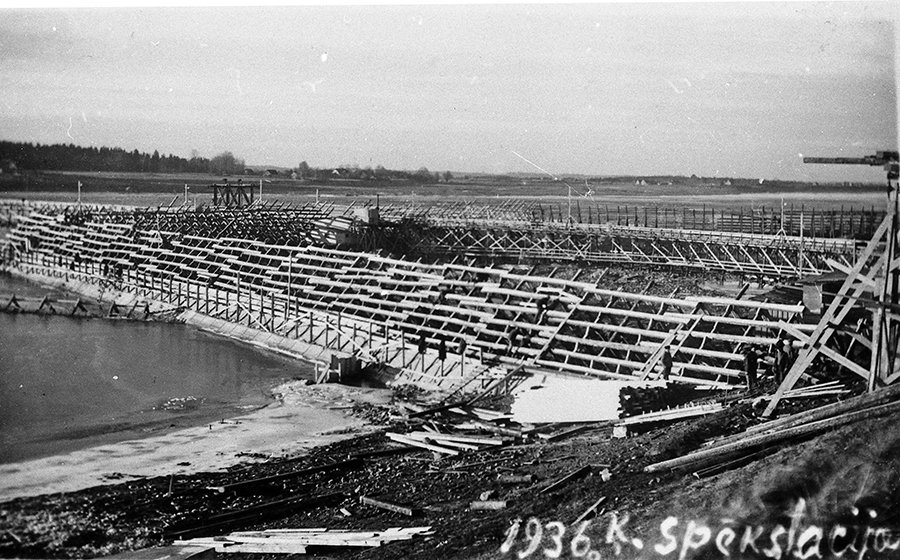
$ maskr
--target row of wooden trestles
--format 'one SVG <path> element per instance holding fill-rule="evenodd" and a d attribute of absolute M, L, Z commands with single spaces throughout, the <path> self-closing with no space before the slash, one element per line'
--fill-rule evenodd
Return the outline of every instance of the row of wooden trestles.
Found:
<path fill-rule="evenodd" d="M 495 204 L 479 201 L 429 204 L 393 203 L 382 207 L 381 217 L 391 220 L 410 216 L 420 220 L 438 222 L 517 220 L 535 222 L 592 224 L 717 231 L 741 233 L 817 237 L 855 239 L 869 239 L 886 213 L 874 206 L 844 206 L 827 209 L 791 204 L 732 208 L 690 205 L 678 206 L 652 205 L 617 205 L 583 200 L 555 203 L 532 203 L 516 200 Z M 120 220 L 107 218 L 102 221 L 146 220 L 149 215 L 155 222 L 160 216 L 170 219 L 196 215 L 192 209 L 181 208 L 130 210 L 119 207 L 85 206 L 79 212 L 96 220 L 98 215 L 121 214 Z M 320 219 L 347 215 L 351 207 L 307 204 L 299 207 L 288 205 L 264 206 L 240 214 L 242 221 L 251 218 L 261 211 L 267 214 L 278 212 L 290 214 L 293 219 L 311 218 L 310 212 Z M 31 203 L 25 205 L 17 201 L 0 201 L 0 226 L 12 226 L 17 215 L 30 210 L 52 214 L 63 206 L 68 213 L 76 211 L 74 206 L 55 203 Z M 207 215 L 208 211 L 196 213 L 198 219 Z"/>
<path fill-rule="evenodd" d="M 576 200 L 571 206 L 571 212 L 567 203 L 551 204 L 536 204 L 530 208 L 532 222 L 570 222 L 589 224 L 614 224 L 624 226 L 718 231 L 776 235 L 782 232 L 789 236 L 800 236 L 857 239 L 870 239 L 886 213 L 873 207 L 845 207 L 826 209 L 812 207 L 787 205 L 782 209 L 777 206 L 733 209 L 702 206 L 697 207 L 637 206 L 582 203 Z"/>
<path fill-rule="evenodd" d="M 80 299 L 66 299 L 52 298 L 48 295 L 41 297 L 30 297 L 11 294 L 0 297 L 0 312 L 13 313 L 65 316 L 79 318 L 99 318 L 141 320 L 148 320 L 154 315 L 147 302 L 136 302 L 129 306 L 119 305 L 113 302 L 107 304 Z"/>

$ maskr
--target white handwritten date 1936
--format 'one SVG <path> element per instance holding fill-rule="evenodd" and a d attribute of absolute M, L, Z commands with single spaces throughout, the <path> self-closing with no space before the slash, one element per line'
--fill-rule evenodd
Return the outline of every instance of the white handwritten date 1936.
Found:
<path fill-rule="evenodd" d="M 548 539 L 548 545 L 543 548 L 542 552 L 544 557 L 552 559 L 560 558 L 566 547 L 566 526 L 558 521 L 552 521 L 545 524 L 535 517 L 530 517 L 525 525 L 524 534 L 524 548 L 514 552 L 519 559 L 524 559 L 538 551 L 544 540 Z M 571 557 L 582 558 L 589 560 L 600 560 L 601 556 L 600 552 L 591 548 L 591 539 L 584 533 L 591 521 L 582 521 L 568 540 L 568 547 Z M 507 531 L 505 540 L 500 548 L 500 552 L 505 555 L 511 552 L 516 544 L 521 528 L 522 520 L 517 518 Z"/>

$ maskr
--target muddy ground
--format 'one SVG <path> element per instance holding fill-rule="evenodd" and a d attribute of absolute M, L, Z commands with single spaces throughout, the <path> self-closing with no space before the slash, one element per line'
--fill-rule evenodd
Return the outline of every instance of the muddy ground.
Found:
<path fill-rule="evenodd" d="M 773 525 L 795 508 L 800 497 L 806 505 L 804 523 L 852 523 L 854 518 L 874 512 L 879 525 L 900 528 L 897 506 L 900 502 L 900 415 L 852 424 L 816 438 L 772 449 L 753 461 L 703 478 L 688 472 L 644 473 L 646 464 L 685 453 L 713 436 L 735 433 L 758 421 L 753 405 L 736 398 L 722 412 L 614 439 L 610 427 L 594 429 L 552 443 L 536 437 L 508 442 L 505 446 L 438 460 L 425 450 L 370 457 L 349 468 L 293 477 L 242 494 L 218 492 L 207 488 L 340 461 L 354 455 L 393 447 L 382 432 L 415 430 L 427 421 L 440 428 L 459 420 L 452 415 L 433 415 L 429 420 L 403 419 L 401 406 L 356 405 L 354 413 L 384 426 L 379 432 L 316 449 L 304 457 L 273 459 L 262 464 L 238 465 L 226 472 L 143 479 L 71 493 L 31 497 L 0 504 L 0 557 L 84 558 L 171 543 L 171 531 L 200 525 L 212 515 L 289 497 L 342 493 L 330 502 L 263 521 L 245 522 L 197 535 L 223 534 L 238 529 L 317 527 L 382 530 L 391 527 L 431 526 L 435 534 L 366 550 L 334 548 L 311 553 L 330 558 L 553 558 L 557 547 L 553 537 L 562 527 L 561 557 L 614 558 L 680 557 L 638 551 L 636 543 L 667 545 L 659 524 L 670 515 L 678 518 L 678 530 L 672 532 L 680 547 L 686 539 L 681 532 L 688 523 L 715 527 L 726 520 L 739 525 Z M 414 508 L 414 517 L 361 505 L 359 496 L 373 497 Z M 467 506 L 488 491 L 491 499 L 510 501 L 506 509 L 486 512 L 470 511 Z M 550 482 L 587 465 L 590 471 L 553 492 L 541 492 Z M 585 527 L 571 526 L 578 516 L 601 497 L 605 498 Z M 498 483 L 501 474 L 532 474 L 534 481 L 508 485 Z M 725 557 L 710 547 L 684 551 L 684 557 Z M 535 536 L 535 517 L 543 527 L 536 550 L 530 553 L 526 531 Z M 522 521 L 505 554 L 500 549 L 516 519 Z M 583 537 L 588 537 L 595 552 L 587 553 Z M 580 527 L 583 531 L 576 547 L 572 542 Z M 742 557 L 764 557 L 761 544 L 759 555 L 749 552 Z M 892 557 L 866 551 L 864 557 Z M 821 399 L 801 406 L 813 406 L 827 402 Z"/>

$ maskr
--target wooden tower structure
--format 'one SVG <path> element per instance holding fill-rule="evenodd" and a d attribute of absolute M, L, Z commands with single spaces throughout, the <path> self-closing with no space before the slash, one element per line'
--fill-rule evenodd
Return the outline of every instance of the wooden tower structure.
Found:
<path fill-rule="evenodd" d="M 847 276 L 813 332 L 808 334 L 797 332 L 788 325 L 784 325 L 791 335 L 806 343 L 762 415 L 770 416 L 775 410 L 784 393 L 793 388 L 817 358 L 824 357 L 865 378 L 869 392 L 900 380 L 900 364 L 898 350 L 900 339 L 900 269 L 898 211 L 900 160 L 896 151 L 879 151 L 875 155 L 858 158 L 837 158 L 805 157 L 804 163 L 883 166 L 887 173 L 888 205 L 886 216 L 852 267 L 845 270 Z M 837 332 L 850 332 L 843 322 L 852 310 L 860 307 L 871 313 L 871 326 L 868 337 L 856 335 L 856 339 L 870 350 L 871 356 L 868 368 L 861 366 L 826 345 Z"/>
<path fill-rule="evenodd" d="M 254 194 L 252 185 L 243 183 L 243 181 L 239 179 L 237 183 L 229 183 L 226 178 L 223 184 L 214 184 L 209 186 L 213 192 L 213 206 L 223 206 L 227 208 L 240 208 L 252 205 L 254 200 Z"/>

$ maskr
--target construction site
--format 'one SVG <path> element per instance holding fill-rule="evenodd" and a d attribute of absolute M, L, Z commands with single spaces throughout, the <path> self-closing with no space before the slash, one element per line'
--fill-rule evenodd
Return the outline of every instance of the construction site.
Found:
<path fill-rule="evenodd" d="M 216 472 L 143 478 L 66 493 L 17 498 L 0 505 L 0 556 L 79 558 L 247 557 L 400 558 L 894 558 L 900 556 L 900 444 L 897 304 L 900 297 L 896 151 L 860 158 L 809 158 L 809 163 L 884 166 L 891 193 L 878 208 L 716 208 L 617 205 L 586 198 L 554 204 L 505 199 L 417 204 L 371 200 L 352 204 L 263 202 L 233 185 L 211 185 L 212 204 L 146 208 L 4 200 L 0 217 L 10 228 L 0 251 L 3 272 L 73 293 L 70 299 L 2 297 L 0 311 L 139 320 L 169 319 L 314 363 L 316 383 L 375 383 L 395 390 L 389 405 L 353 404 L 352 413 L 376 425 L 375 431 L 296 456 L 274 457 Z"/>

